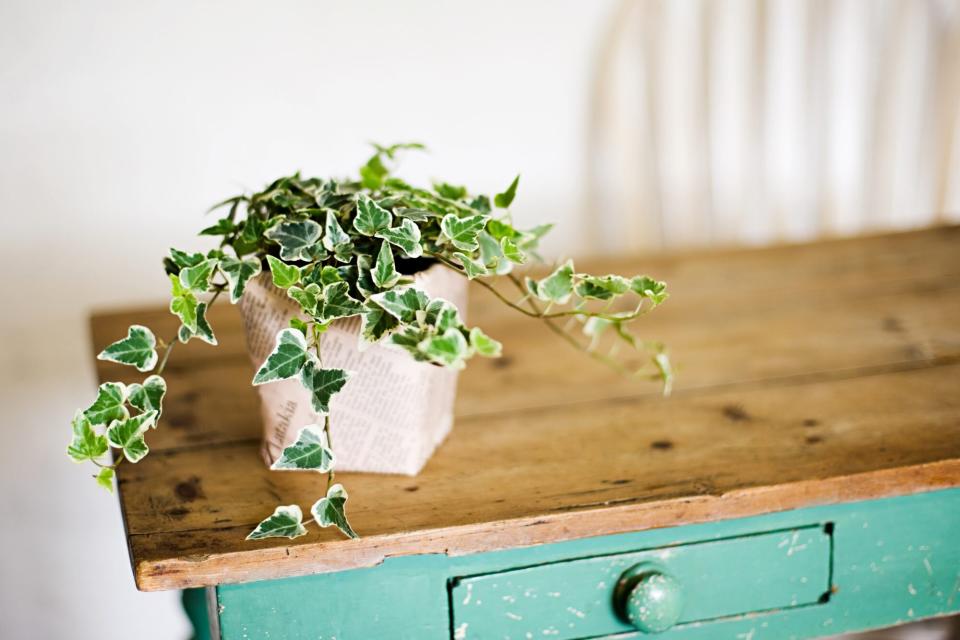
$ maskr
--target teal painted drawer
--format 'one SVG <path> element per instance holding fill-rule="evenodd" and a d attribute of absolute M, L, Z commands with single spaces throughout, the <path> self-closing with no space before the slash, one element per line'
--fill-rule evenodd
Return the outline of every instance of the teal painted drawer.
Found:
<path fill-rule="evenodd" d="M 591 638 L 636 630 L 626 618 L 631 612 L 638 625 L 663 628 L 750 613 L 826 603 L 829 594 L 832 556 L 832 525 L 804 527 L 716 540 L 548 563 L 497 572 L 457 577 L 449 582 L 453 640 L 526 640 L 531 638 L 561 640 Z M 636 588 L 643 579 L 648 583 L 641 589 Z"/>

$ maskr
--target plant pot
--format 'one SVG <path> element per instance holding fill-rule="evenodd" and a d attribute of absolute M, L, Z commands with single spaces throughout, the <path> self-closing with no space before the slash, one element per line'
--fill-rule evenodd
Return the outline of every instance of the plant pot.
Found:
<path fill-rule="evenodd" d="M 341 392 L 335 395 L 330 404 L 331 436 L 336 471 L 356 471 L 415 475 L 451 429 L 458 371 L 412 360 L 408 353 L 387 345 L 362 343 L 359 337 L 360 317 L 334 321 L 321 340 L 323 367 L 349 370 L 353 375 Z M 309 395 L 296 378 L 258 386 L 264 429 L 262 453 L 268 465 L 272 464 L 284 448 L 294 442 L 300 429 L 309 424 L 322 424 L 324 419 L 312 409 Z M 249 283 L 239 305 L 244 325 L 250 357 L 255 367 L 259 367 L 273 348 L 276 334 L 289 325 L 289 320 L 300 312 L 299 305 L 271 283 L 271 275 L 265 272 Z M 455 304 L 465 318 L 467 283 L 463 277 L 437 263 L 414 276 L 415 283 L 432 297 L 443 298 Z"/>

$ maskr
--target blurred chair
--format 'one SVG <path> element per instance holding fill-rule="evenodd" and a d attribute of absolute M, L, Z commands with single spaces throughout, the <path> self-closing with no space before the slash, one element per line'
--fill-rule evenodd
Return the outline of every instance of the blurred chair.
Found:
<path fill-rule="evenodd" d="M 585 234 L 592 250 L 638 250 L 716 244 L 759 244 L 960 221 L 960 0 L 839 0 L 835 1 L 693 0 L 625 0 L 617 6 L 601 42 L 590 99 Z"/>

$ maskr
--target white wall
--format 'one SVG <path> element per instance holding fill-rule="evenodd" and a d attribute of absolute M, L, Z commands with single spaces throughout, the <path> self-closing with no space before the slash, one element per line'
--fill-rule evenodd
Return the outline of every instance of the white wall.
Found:
<path fill-rule="evenodd" d="M 6 0 L 0 6 L 0 266 L 4 275 L 0 285 L 0 410 L 6 445 L 0 448 L 0 550 L 0 621 L 17 638 L 129 638 L 135 624 L 138 638 L 177 638 L 186 632 L 173 594 L 141 594 L 134 591 L 115 500 L 97 490 L 84 468 L 72 466 L 63 454 L 72 409 L 90 400 L 94 382 L 85 321 L 90 308 L 159 300 L 167 293 L 160 261 L 168 246 L 204 246 L 191 238 L 205 221 L 200 214 L 214 201 L 296 169 L 320 174 L 352 172 L 367 156 L 366 141 L 421 140 L 434 152 L 406 163 L 411 178 L 449 178 L 489 192 L 503 188 L 518 170 L 524 173 L 515 213 L 523 221 L 555 220 L 561 223 L 553 248 L 573 247 L 582 181 L 582 141 L 591 53 L 612 2 L 257 2 L 53 2 Z"/>

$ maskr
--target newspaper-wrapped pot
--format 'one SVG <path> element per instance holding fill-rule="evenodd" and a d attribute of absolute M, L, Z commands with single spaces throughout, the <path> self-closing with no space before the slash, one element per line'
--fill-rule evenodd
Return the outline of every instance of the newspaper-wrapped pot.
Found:
<path fill-rule="evenodd" d="M 353 374 L 343 390 L 334 396 L 330 404 L 331 434 L 337 470 L 389 473 L 416 475 L 451 428 L 458 371 L 415 361 L 406 352 L 381 344 L 364 344 L 361 352 L 359 335 L 360 317 L 336 320 L 322 336 L 321 347 L 324 367 L 350 370 Z M 293 443 L 300 427 L 324 421 L 312 408 L 309 394 L 296 378 L 258 386 L 264 427 L 263 456 L 268 465 L 276 460 L 283 448 Z M 259 367 L 273 349 L 276 334 L 300 311 L 298 304 L 273 285 L 269 274 L 265 273 L 248 283 L 240 304 L 249 352 L 255 366 Z M 455 304 L 465 318 L 467 285 L 462 276 L 440 265 L 434 265 L 414 277 L 415 283 L 432 297 L 443 298 Z"/>

